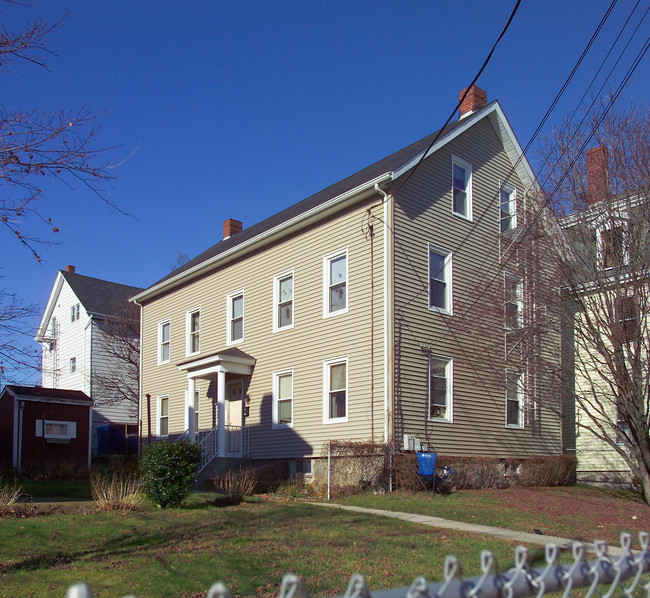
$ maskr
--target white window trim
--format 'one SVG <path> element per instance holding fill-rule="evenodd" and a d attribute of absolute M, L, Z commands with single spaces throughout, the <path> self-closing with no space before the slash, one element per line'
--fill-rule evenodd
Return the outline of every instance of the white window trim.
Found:
<path fill-rule="evenodd" d="M 499 188 L 499 230 L 502 235 L 507 232 L 517 228 L 517 190 L 515 186 L 505 183 L 500 181 Z M 502 225 L 501 206 L 501 192 L 503 191 L 509 194 L 508 211 L 510 218 L 510 225 L 506 230 L 501 230 Z"/>
<path fill-rule="evenodd" d="M 201 326 L 202 322 L 201 321 L 202 316 L 201 313 L 201 305 L 193 308 L 186 311 L 186 350 L 185 354 L 188 356 L 196 355 L 200 354 L 201 338 L 200 339 Z M 199 336 L 199 350 L 192 352 L 191 349 L 191 316 L 198 312 L 199 316 L 199 328 L 198 332 Z"/>
<path fill-rule="evenodd" d="M 244 290 L 243 288 L 228 294 L 226 300 L 227 304 L 226 309 L 227 314 L 226 331 L 227 332 L 226 339 L 226 345 L 235 345 L 243 342 L 245 338 L 245 320 L 246 304 Z M 242 319 L 242 337 L 234 340 L 232 338 L 232 300 L 240 296 L 243 298 Z"/>
<path fill-rule="evenodd" d="M 622 240 L 623 248 L 623 264 L 620 266 L 625 266 L 629 264 L 629 259 L 628 222 L 624 220 L 623 222 L 616 224 L 609 222 L 604 225 L 599 227 L 596 230 L 597 248 L 597 260 L 599 267 L 604 270 L 611 270 L 617 266 L 605 266 L 603 262 L 604 257 L 603 252 L 603 244 L 602 233 L 613 229 L 620 228 L 623 236 Z"/>
<path fill-rule="evenodd" d="M 80 304 L 78 303 L 71 307 L 71 323 L 72 323 L 79 320 L 80 318 Z"/>
<path fill-rule="evenodd" d="M 326 255 L 323 258 L 323 318 L 334 317 L 343 314 L 348 313 L 349 309 L 350 299 L 349 261 L 348 247 L 346 247 Z M 329 292 L 330 288 L 329 271 L 329 265 L 331 261 L 341 256 L 345 256 L 346 272 L 346 303 L 345 308 L 331 312 L 329 310 Z"/>
<path fill-rule="evenodd" d="M 349 395 L 349 369 L 348 356 L 323 361 L 323 424 L 347 423 L 349 419 L 349 410 L 350 406 Z M 329 385 L 330 375 L 329 375 L 331 366 L 342 364 L 343 362 L 346 366 L 346 380 L 345 384 L 346 400 L 346 417 L 334 418 L 329 418 L 329 394 L 330 390 Z"/>
<path fill-rule="evenodd" d="M 285 370 L 273 372 L 273 406 L 272 429 L 291 429 L 294 425 L 294 369 L 287 369 Z M 279 383 L 280 377 L 291 375 L 292 386 L 291 399 L 291 423 L 289 424 L 279 423 Z"/>
<path fill-rule="evenodd" d="M 442 248 L 429 242 L 427 257 L 427 279 L 428 283 L 427 287 L 427 303 L 429 310 L 444 314 L 453 315 L 453 265 L 452 261 L 453 255 L 451 251 Z M 448 307 L 445 309 L 435 306 L 431 306 L 430 293 L 431 266 L 430 257 L 432 251 L 437 254 L 445 256 L 444 267 L 444 272 L 446 284 L 445 293 L 446 303 Z"/>
<path fill-rule="evenodd" d="M 273 280 L 273 332 L 277 332 L 287 330 L 294 328 L 295 320 L 295 277 L 294 270 L 289 270 L 275 276 Z M 292 285 L 293 289 L 292 294 L 292 320 L 291 324 L 283 326 L 279 326 L 279 313 L 280 295 L 280 282 L 288 277 L 292 277 Z"/>
<path fill-rule="evenodd" d="M 35 436 L 40 438 L 51 439 L 68 440 L 76 438 L 77 422 L 72 421 L 44 420 L 40 419 L 36 421 Z M 66 426 L 66 434 L 50 434 L 45 431 L 47 424 L 64 425 Z"/>
<path fill-rule="evenodd" d="M 505 424 L 506 428 L 515 429 L 523 429 L 525 426 L 524 416 L 525 412 L 524 410 L 525 394 L 525 381 L 524 374 L 518 370 L 506 369 L 505 412 Z M 518 375 L 518 391 L 519 413 L 519 424 L 517 425 L 508 423 L 508 375 Z"/>
<path fill-rule="evenodd" d="M 169 363 L 171 359 L 171 326 L 170 319 L 166 319 L 158 322 L 158 330 L 157 353 L 157 365 L 160 365 Z M 165 360 L 162 359 L 162 330 L 164 325 L 169 325 L 169 339 L 167 343 L 169 346 L 169 358 Z"/>
<path fill-rule="evenodd" d="M 428 395 L 427 414 L 429 421 L 445 423 L 453 423 L 453 360 L 452 358 L 441 355 L 430 353 L 428 363 L 428 370 L 427 374 L 428 378 Z M 438 418 L 430 416 L 431 410 L 432 393 L 431 392 L 431 375 L 430 370 L 432 358 L 435 358 L 448 361 L 445 367 L 446 385 L 446 392 L 447 404 L 446 404 L 448 416 L 447 418 Z"/>
<path fill-rule="evenodd" d="M 69 370 L 70 374 L 73 374 L 77 372 L 77 368 L 76 357 L 72 357 L 69 361 Z"/>
<path fill-rule="evenodd" d="M 170 415 L 169 416 L 170 406 L 169 395 L 158 395 L 156 398 L 157 403 L 156 408 L 156 436 L 160 438 L 165 438 L 169 437 L 169 433 Z M 161 433 L 161 428 L 160 424 L 161 420 L 161 403 L 163 399 L 167 399 L 167 407 L 168 411 L 167 418 L 167 434 L 163 436 Z"/>
<path fill-rule="evenodd" d="M 523 324 L 523 279 L 519 276 L 517 276 L 508 272 L 504 272 L 504 326 L 506 330 L 518 330 L 522 328 Z M 516 303 L 518 307 L 518 313 L 517 326 L 515 327 L 508 326 L 507 309 L 507 305 L 510 303 Z M 516 282 L 516 297 L 515 301 L 508 301 L 506 293 L 508 279 Z"/>
<path fill-rule="evenodd" d="M 451 179 L 452 185 L 451 184 L 452 194 L 452 213 L 457 216 L 471 222 L 473 219 L 473 178 L 472 165 L 466 161 L 452 154 L 452 175 Z M 468 178 L 466 190 L 467 206 L 467 215 L 454 211 L 454 200 L 453 196 L 454 184 L 454 179 L 453 172 L 454 166 L 458 166 L 464 169 L 468 174 Z"/>

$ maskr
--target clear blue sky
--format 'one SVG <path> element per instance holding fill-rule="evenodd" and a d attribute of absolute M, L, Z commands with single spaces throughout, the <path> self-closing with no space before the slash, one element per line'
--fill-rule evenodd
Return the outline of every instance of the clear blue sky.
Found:
<path fill-rule="evenodd" d="M 270 1 L 71 0 L 35 2 L 32 7 L 1 6 L 3 26 L 14 29 L 39 16 L 52 21 L 70 13 L 50 44 L 59 56 L 49 59 L 50 72 L 24 64 L 1 74 L 3 85 L 0 101 L 7 108 L 77 108 L 86 103 L 102 116 L 101 144 L 117 148 L 110 154 L 118 166 L 108 195 L 132 218 L 113 211 L 83 187 L 71 190 L 51 182 L 43 182 L 48 199 L 41 208 L 61 230 L 56 236 L 34 226 L 33 232 L 59 244 L 41 248 L 44 261 L 41 265 L 11 237 L 1 236 L 3 286 L 28 302 L 46 303 L 58 269 L 74 263 L 78 273 L 132 285 L 147 286 L 167 274 L 179 251 L 193 257 L 220 239 L 223 219 L 240 219 L 247 227 L 441 127 L 455 105 L 458 91 L 470 83 L 506 22 L 515 0 L 449 2 L 345 1 Z M 609 0 L 524 2 L 478 84 L 500 102 L 523 147 L 528 141 L 609 6 Z M 574 108 L 636 2 L 620 0 L 582 68 L 548 123 L 556 124 Z M 614 76 L 618 83 L 650 33 L 650 17 L 644 21 Z M 647 55 L 624 96 L 647 100 L 650 85 Z M 632 22 L 636 24 L 650 2 L 642 0 Z"/>

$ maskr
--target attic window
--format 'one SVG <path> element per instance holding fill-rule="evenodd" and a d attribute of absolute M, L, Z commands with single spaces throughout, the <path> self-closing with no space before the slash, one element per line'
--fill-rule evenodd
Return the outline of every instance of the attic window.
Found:
<path fill-rule="evenodd" d="M 80 305 L 78 302 L 77 304 L 72 306 L 71 309 L 71 322 L 75 322 L 75 321 L 79 320 L 80 314 Z"/>

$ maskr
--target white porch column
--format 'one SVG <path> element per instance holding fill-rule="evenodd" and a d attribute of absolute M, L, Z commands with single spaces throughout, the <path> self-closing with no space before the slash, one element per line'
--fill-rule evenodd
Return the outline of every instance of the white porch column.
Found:
<path fill-rule="evenodd" d="M 218 457 L 226 457 L 226 443 L 225 420 L 226 386 L 226 372 L 223 367 L 219 367 L 217 371 L 217 402 L 218 406 L 217 413 L 218 443 Z"/>
<path fill-rule="evenodd" d="M 188 416 L 188 433 L 190 442 L 194 443 L 196 441 L 195 434 L 195 393 L 195 379 L 192 377 L 188 377 L 188 400 L 187 404 Z"/>

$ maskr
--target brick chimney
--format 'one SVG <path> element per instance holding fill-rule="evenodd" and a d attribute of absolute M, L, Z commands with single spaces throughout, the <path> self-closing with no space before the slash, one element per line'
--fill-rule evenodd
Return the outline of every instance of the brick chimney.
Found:
<path fill-rule="evenodd" d="M 487 106 L 487 92 L 475 85 L 473 85 L 469 90 L 464 100 L 461 104 L 459 110 L 460 114 L 460 118 L 467 116 Z M 465 88 L 459 92 L 458 101 L 460 102 L 466 90 Z"/>
<path fill-rule="evenodd" d="M 233 235 L 242 231 L 243 227 L 242 222 L 234 219 L 226 219 L 223 224 L 223 240 L 227 239 Z"/>
<path fill-rule="evenodd" d="M 67 265 L 65 269 L 66 272 L 71 273 L 75 273 L 76 269 L 74 265 Z"/>
<path fill-rule="evenodd" d="M 587 168 L 588 190 L 587 199 L 588 203 L 592 204 L 602 200 L 609 196 L 608 176 L 609 167 L 608 162 L 608 149 L 604 146 L 598 146 L 587 151 Z"/>

